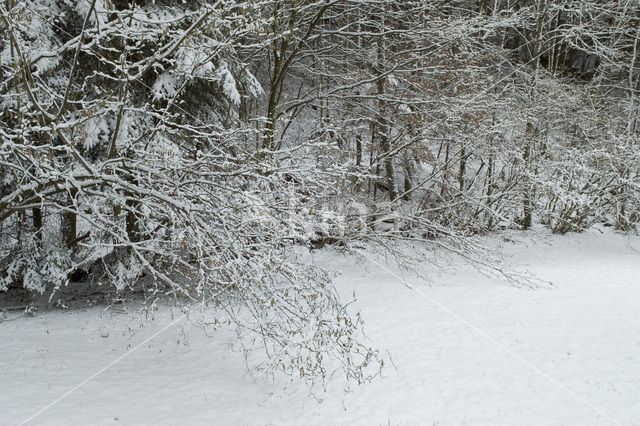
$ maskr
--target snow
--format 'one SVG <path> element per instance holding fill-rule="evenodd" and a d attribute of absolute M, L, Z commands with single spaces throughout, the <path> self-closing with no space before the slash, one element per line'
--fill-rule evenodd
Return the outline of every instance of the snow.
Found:
<path fill-rule="evenodd" d="M 341 271 L 335 286 L 347 297 L 355 290 L 370 340 L 391 353 L 393 362 L 386 363 L 383 377 L 345 392 L 342 382 L 329 382 L 327 391 L 318 393 L 319 403 L 297 382 L 283 389 L 285 381 L 251 377 L 235 347 L 232 333 L 222 332 L 210 340 L 187 321 L 179 321 L 28 422 L 45 425 L 119 424 L 176 424 L 323 425 L 327 424 L 528 425 L 640 425 L 640 238 L 621 235 L 605 230 L 556 237 L 539 230 L 532 234 L 506 233 L 486 240 L 508 252 L 514 268 L 530 270 L 555 285 L 531 289 L 513 287 L 499 279 L 482 276 L 461 264 L 440 270 L 424 265 L 432 277 L 431 283 L 404 275 L 414 291 L 398 280 L 399 271 L 329 251 L 313 253 L 314 262 Z M 55 311 L 0 323 L 0 382 L 0 424 L 18 424 L 176 320 L 165 307 L 155 314 L 156 320 L 141 327 L 142 322 L 126 314 L 96 308 L 79 311 Z"/>
<path fill-rule="evenodd" d="M 241 97 L 237 89 L 235 80 L 233 76 L 229 70 L 227 63 L 223 61 L 215 74 L 221 83 L 224 95 L 232 102 L 236 105 L 239 105 L 241 101 Z"/>
<path fill-rule="evenodd" d="M 152 90 L 154 95 L 153 99 L 155 101 L 163 99 L 171 99 L 177 95 L 177 90 L 179 86 L 179 82 L 178 81 L 171 71 L 165 71 L 159 75 L 157 79 L 153 85 Z"/>

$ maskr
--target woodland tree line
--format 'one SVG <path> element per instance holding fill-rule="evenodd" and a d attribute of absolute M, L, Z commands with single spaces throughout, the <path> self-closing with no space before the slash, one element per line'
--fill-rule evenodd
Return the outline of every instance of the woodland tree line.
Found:
<path fill-rule="evenodd" d="M 331 358 L 349 377 L 362 381 L 376 373 L 380 357 L 358 337 L 359 316 L 351 314 L 338 298 L 327 273 L 295 260 L 296 249 L 326 245 L 387 244 L 400 240 L 441 246 L 474 259 L 473 236 L 505 228 L 527 229 L 539 223 L 558 233 L 581 231 L 598 222 L 632 232 L 640 221 L 639 137 L 640 63 L 640 4 L 634 0 L 5 0 L 0 7 L 0 291 L 25 291 L 48 296 L 88 281 L 113 293 L 140 292 L 150 303 L 171 298 L 185 306 L 207 303 L 231 319 L 248 348 L 261 347 L 269 354 L 266 367 L 305 377 L 325 376 Z"/>

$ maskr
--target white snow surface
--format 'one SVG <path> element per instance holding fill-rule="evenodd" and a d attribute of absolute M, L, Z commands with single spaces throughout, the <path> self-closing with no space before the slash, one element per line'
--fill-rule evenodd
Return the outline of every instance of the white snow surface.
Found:
<path fill-rule="evenodd" d="M 525 268 L 554 283 L 554 287 L 532 289 L 516 288 L 499 279 L 485 277 L 465 266 L 450 267 L 442 271 L 432 270 L 432 282 L 406 277 L 415 290 L 406 287 L 387 269 L 330 251 L 314 254 L 314 262 L 342 272 L 335 282 L 339 291 L 349 296 L 355 288 L 368 337 L 378 347 L 390 351 L 396 368 L 388 361 L 381 378 L 345 392 L 343 383 L 330 382 L 326 390 L 312 399 L 301 383 L 284 388 L 285 381 L 249 376 L 240 354 L 232 350 L 233 336 L 223 333 L 210 339 L 187 321 L 172 326 L 28 422 L 41 425 L 397 425 L 640 425 L 640 238 L 597 230 L 557 237 L 540 231 L 530 234 L 509 233 L 487 240 L 509 253 L 513 267 Z M 97 308 L 79 311 L 54 311 L 0 323 L 0 425 L 19 424 L 123 354 L 170 323 L 169 309 L 161 310 L 155 320 L 141 328 L 130 316 Z"/>

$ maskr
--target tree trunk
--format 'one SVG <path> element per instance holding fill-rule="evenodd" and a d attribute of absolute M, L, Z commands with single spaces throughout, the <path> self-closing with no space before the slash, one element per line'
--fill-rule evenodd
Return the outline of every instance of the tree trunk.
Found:
<path fill-rule="evenodd" d="M 33 208 L 32 211 L 34 234 L 37 243 L 41 248 L 43 237 L 42 233 L 43 231 L 43 223 L 42 210 L 39 208 Z"/>
<path fill-rule="evenodd" d="M 126 193 L 126 200 L 127 213 L 126 218 L 126 228 L 127 236 L 130 242 L 135 243 L 142 241 L 141 235 L 139 215 L 140 202 L 134 197 L 134 194 Z M 135 185 L 138 185 L 138 180 L 134 178 L 131 182 Z"/>
<path fill-rule="evenodd" d="M 386 176 L 388 196 L 391 202 L 395 201 L 397 197 L 397 192 L 395 188 L 395 181 L 393 159 L 390 140 L 390 127 L 386 115 L 385 86 L 386 78 L 384 70 L 385 59 L 384 52 L 383 38 L 379 37 L 377 41 L 377 79 L 376 83 L 378 99 L 378 117 L 377 122 L 378 136 L 381 150 L 384 160 L 384 165 Z"/>
<path fill-rule="evenodd" d="M 68 249 L 74 249 L 77 245 L 77 215 L 74 209 L 75 209 L 73 199 L 78 191 L 72 190 L 67 196 L 66 204 L 67 210 L 61 213 L 61 230 L 63 241 Z"/>

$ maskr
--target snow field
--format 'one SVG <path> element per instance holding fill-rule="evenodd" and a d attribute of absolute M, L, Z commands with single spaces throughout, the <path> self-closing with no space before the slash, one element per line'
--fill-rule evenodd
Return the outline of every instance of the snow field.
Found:
<path fill-rule="evenodd" d="M 376 346 L 390 353 L 394 363 L 387 362 L 381 378 L 345 393 L 343 383 L 334 380 L 314 400 L 301 384 L 286 385 L 281 378 L 271 381 L 248 374 L 241 356 L 235 351 L 233 334 L 222 332 L 210 340 L 187 321 L 178 322 L 33 419 L 28 425 L 176 424 L 319 425 L 335 424 L 390 425 L 581 425 L 640 424 L 640 238 L 595 230 L 582 234 L 555 237 L 543 232 L 493 237 L 488 241 L 508 252 L 514 268 L 533 270 L 540 278 L 553 281 L 554 286 L 534 289 L 515 288 L 496 278 L 485 277 L 463 265 L 432 272 L 432 283 L 404 275 L 412 290 L 397 279 L 398 270 L 345 257 L 330 250 L 314 254 L 314 262 L 340 272 L 335 285 L 347 297 L 355 288 L 368 337 Z M 0 385 L 0 424 L 17 425 L 173 321 L 167 308 L 158 312 L 156 320 L 142 327 L 137 319 L 96 308 L 82 311 L 56 311 L 0 323 Z"/>

